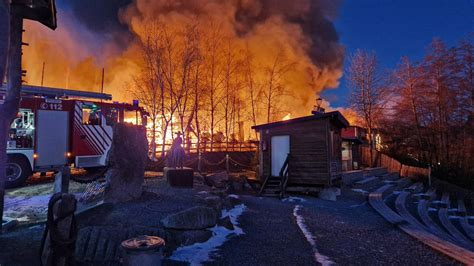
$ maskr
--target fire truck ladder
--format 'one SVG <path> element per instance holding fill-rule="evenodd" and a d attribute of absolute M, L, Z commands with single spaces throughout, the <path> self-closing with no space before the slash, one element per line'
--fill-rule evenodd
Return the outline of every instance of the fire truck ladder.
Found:
<path fill-rule="evenodd" d="M 44 87 L 35 86 L 27 85 L 23 85 L 21 91 L 23 95 L 37 96 L 49 98 L 67 98 L 71 97 L 76 98 L 83 98 L 105 100 L 111 100 L 113 95 L 109 94 L 101 93 L 85 91 L 72 90 L 56 88 Z M 0 95 L 5 93 L 6 89 L 5 86 L 0 86 Z"/>

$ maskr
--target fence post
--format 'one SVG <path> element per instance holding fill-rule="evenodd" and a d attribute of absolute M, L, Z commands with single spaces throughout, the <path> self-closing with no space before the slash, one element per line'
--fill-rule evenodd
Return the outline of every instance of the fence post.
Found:
<path fill-rule="evenodd" d="M 201 152 L 199 152 L 198 155 L 198 172 L 201 172 Z"/>
<path fill-rule="evenodd" d="M 226 154 L 226 170 L 228 174 L 229 172 L 229 156 L 230 155 Z"/>
<path fill-rule="evenodd" d="M 431 165 L 429 165 L 428 168 L 428 177 L 429 187 L 431 187 L 431 182 L 432 184 L 431 179 Z"/>

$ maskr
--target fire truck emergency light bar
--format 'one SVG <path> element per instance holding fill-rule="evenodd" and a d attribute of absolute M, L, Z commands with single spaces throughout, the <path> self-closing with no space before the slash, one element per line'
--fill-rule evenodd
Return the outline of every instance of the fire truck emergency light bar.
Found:
<path fill-rule="evenodd" d="M 113 95 L 109 94 L 84 91 L 70 90 L 57 88 L 43 87 L 26 85 L 22 85 L 21 93 L 27 95 L 37 96 L 41 96 L 49 98 L 63 98 L 74 97 L 105 100 L 111 100 Z M 6 89 L 3 85 L 0 89 L 0 94 L 4 94 Z"/>

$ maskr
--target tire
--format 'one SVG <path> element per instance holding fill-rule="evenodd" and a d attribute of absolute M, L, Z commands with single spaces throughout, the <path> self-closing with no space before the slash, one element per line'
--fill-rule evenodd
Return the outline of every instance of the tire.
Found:
<path fill-rule="evenodd" d="M 32 174 L 31 167 L 28 160 L 24 156 L 18 155 L 9 155 L 7 158 L 7 179 L 5 183 L 5 188 L 13 188 L 22 186 L 25 182 Z"/>

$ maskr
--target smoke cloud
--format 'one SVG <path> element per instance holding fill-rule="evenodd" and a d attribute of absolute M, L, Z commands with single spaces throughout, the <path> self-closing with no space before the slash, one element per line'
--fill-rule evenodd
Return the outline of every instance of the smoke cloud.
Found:
<path fill-rule="evenodd" d="M 124 86 L 133 74 L 138 73 L 140 57 L 137 46 L 143 40 L 145 27 L 157 19 L 172 27 L 179 27 L 191 22 L 204 25 L 203 29 L 212 22 L 220 26 L 223 34 L 230 37 L 236 45 L 248 46 L 253 54 L 258 65 L 262 67 L 273 59 L 282 48 L 289 60 L 297 63 L 286 79 L 285 85 L 291 93 L 292 102 L 285 107 L 293 116 L 309 114 L 315 98 L 315 93 L 320 93 L 323 89 L 337 87 L 342 74 L 343 50 L 332 21 L 336 17 L 339 1 L 323 0 L 295 0 L 291 1 L 271 0 L 192 0 L 186 1 L 164 0 L 120 0 L 112 1 L 74 0 L 59 4 L 59 28 L 54 32 L 31 22 L 27 23 L 25 39 L 31 46 L 25 51 L 24 65 L 28 73 L 27 79 L 30 84 L 39 84 L 41 80 L 41 70 L 42 62 L 46 61 L 45 85 L 98 91 L 102 66 L 106 69 L 105 91 L 111 93 L 120 100 L 128 100 Z"/>

